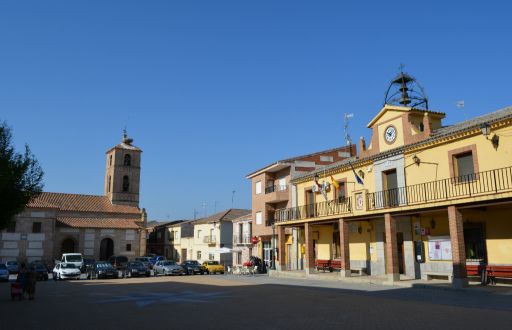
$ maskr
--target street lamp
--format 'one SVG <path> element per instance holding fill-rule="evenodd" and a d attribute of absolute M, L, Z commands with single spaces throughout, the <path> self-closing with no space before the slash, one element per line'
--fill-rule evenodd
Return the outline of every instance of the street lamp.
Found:
<path fill-rule="evenodd" d="M 276 269 L 275 266 L 276 250 L 275 237 L 275 225 L 273 222 L 271 226 L 272 228 L 272 244 L 273 254 L 271 260 L 271 270 L 275 270 Z"/>

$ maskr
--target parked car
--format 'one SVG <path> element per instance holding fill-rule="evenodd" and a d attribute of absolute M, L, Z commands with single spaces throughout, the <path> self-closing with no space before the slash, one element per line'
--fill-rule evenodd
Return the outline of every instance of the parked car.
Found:
<path fill-rule="evenodd" d="M 81 268 L 81 271 L 82 273 L 86 273 L 91 269 L 95 262 L 95 259 L 89 258 L 83 258 L 83 264 Z"/>
<path fill-rule="evenodd" d="M 0 264 L 0 280 L 3 281 L 8 281 L 9 279 L 9 275 L 10 273 L 6 265 L 4 264 Z"/>
<path fill-rule="evenodd" d="M 128 258 L 125 256 L 111 256 L 108 260 L 109 263 L 116 269 L 123 272 L 126 270 L 126 266 L 128 262 Z"/>
<path fill-rule="evenodd" d="M 83 259 L 82 254 L 78 253 L 65 253 L 64 255 L 63 253 L 60 262 L 63 263 L 71 263 L 75 265 L 79 269 L 82 267 L 83 263 Z"/>
<path fill-rule="evenodd" d="M 5 264 L 10 274 L 14 274 L 18 273 L 19 269 L 19 264 L 17 261 L 13 260 L 9 261 L 8 260 Z"/>
<path fill-rule="evenodd" d="M 166 260 L 162 261 L 157 261 L 153 268 L 154 274 L 154 276 L 157 276 L 161 274 L 164 275 L 181 275 L 185 274 L 185 270 L 179 265 L 174 261 L 171 261 Z"/>
<path fill-rule="evenodd" d="M 162 256 L 154 256 L 154 257 L 150 259 L 150 263 L 153 265 L 155 265 L 158 261 L 162 261 L 166 260 L 166 258 Z"/>
<path fill-rule="evenodd" d="M 225 270 L 223 265 L 220 265 L 218 261 L 204 261 L 202 265 L 206 270 L 207 274 L 213 274 L 217 273 L 224 274 Z"/>
<path fill-rule="evenodd" d="M 145 266 L 142 262 L 138 261 L 132 261 L 127 263 L 126 268 L 126 275 L 129 277 L 145 276 L 147 277 L 151 275 L 151 273 L 150 269 Z"/>
<path fill-rule="evenodd" d="M 181 265 L 185 271 L 186 274 L 192 274 L 190 275 L 197 274 L 205 274 L 207 273 L 207 269 L 201 265 L 198 261 L 194 260 L 185 260 Z"/>
<path fill-rule="evenodd" d="M 33 262 L 28 265 L 29 269 L 33 269 L 37 274 L 37 280 L 43 280 L 47 281 L 49 276 L 46 264 L 45 264 L 41 262 Z"/>
<path fill-rule="evenodd" d="M 150 269 L 152 268 L 151 259 L 151 258 L 146 256 L 144 257 L 139 257 L 135 258 L 135 261 L 142 262 L 146 268 Z"/>
<path fill-rule="evenodd" d="M 53 270 L 53 277 L 55 280 L 72 279 L 76 279 L 76 280 L 80 279 L 81 271 L 80 273 L 80 268 L 73 263 L 60 262 L 58 263 L 57 263 Z"/>
<path fill-rule="evenodd" d="M 87 274 L 87 279 L 112 278 L 118 278 L 118 270 L 112 266 L 113 265 L 109 263 L 104 261 L 99 261 L 101 262 L 96 262 L 90 266 L 90 267 Z"/>

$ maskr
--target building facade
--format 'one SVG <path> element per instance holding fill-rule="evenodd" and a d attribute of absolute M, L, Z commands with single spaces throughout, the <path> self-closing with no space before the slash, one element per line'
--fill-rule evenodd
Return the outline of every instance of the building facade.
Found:
<path fill-rule="evenodd" d="M 51 265 L 63 253 L 80 252 L 86 257 L 104 261 L 113 254 L 134 257 L 146 253 L 146 238 L 144 228 L 147 221 L 145 210 L 138 207 L 139 191 L 141 150 L 132 145 L 133 140 L 124 135 L 122 142 L 109 150 L 106 155 L 106 171 L 104 189 L 104 195 L 100 196 L 75 194 L 43 192 L 29 203 L 24 211 L 16 216 L 12 226 L 1 232 L 0 259 L 24 261 L 42 260 Z"/>
<path fill-rule="evenodd" d="M 276 210 L 284 208 L 289 208 L 297 205 L 295 186 L 290 185 L 290 180 L 299 175 L 310 172 L 355 155 L 356 146 L 345 146 L 315 153 L 278 161 L 247 175 L 246 178 L 251 180 L 252 198 L 252 223 L 253 235 L 258 238 L 257 251 L 257 255 L 270 267 L 273 259 L 274 251 L 273 236 L 275 239 L 275 226 L 273 227 L 275 220 L 274 215 Z M 295 263 L 290 259 L 290 267 L 300 268 L 301 264 L 296 262 L 294 257 Z M 296 238 L 297 234 L 294 230 L 294 228 L 290 228 L 287 233 Z"/>
<path fill-rule="evenodd" d="M 432 111 L 425 107 L 412 107 L 401 104 L 386 104 L 368 125 L 372 132 L 371 141 L 367 148 L 364 138 L 359 141 L 359 157 L 335 163 L 322 171 L 314 171 L 295 178 L 298 206 L 275 211 L 279 250 L 286 252 L 279 254 L 279 267 L 282 272 L 290 269 L 287 264 L 288 250 L 298 251 L 293 257 L 303 262 L 305 274 L 316 272 L 315 267 L 326 262 L 341 270 L 342 276 L 351 276 L 354 271 L 364 274 L 387 277 L 391 282 L 403 279 L 428 279 L 437 277 L 449 279 L 456 286 L 466 286 L 469 276 L 480 276 L 483 269 L 501 266 L 512 267 L 512 223 L 508 215 L 512 210 L 512 162 L 511 158 L 512 106 L 450 126 L 442 126 L 443 113 Z M 295 242 L 287 233 L 289 227 L 300 232 Z M 318 184 L 327 186 L 326 198 L 319 193 Z"/>
<path fill-rule="evenodd" d="M 246 215 L 233 220 L 233 243 L 232 266 L 243 266 L 243 263 L 249 261 L 250 257 L 254 255 L 255 257 L 257 254 L 257 237 L 253 236 L 252 227 L 252 212 Z"/>

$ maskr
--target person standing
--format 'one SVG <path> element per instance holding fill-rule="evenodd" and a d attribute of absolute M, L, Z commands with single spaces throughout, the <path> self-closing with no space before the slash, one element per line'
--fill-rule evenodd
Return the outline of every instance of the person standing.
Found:
<path fill-rule="evenodd" d="M 33 300 L 34 299 L 36 283 L 37 283 L 37 273 L 33 264 L 29 269 L 29 270 L 26 274 L 26 292 L 27 292 L 29 296 L 29 300 Z"/>

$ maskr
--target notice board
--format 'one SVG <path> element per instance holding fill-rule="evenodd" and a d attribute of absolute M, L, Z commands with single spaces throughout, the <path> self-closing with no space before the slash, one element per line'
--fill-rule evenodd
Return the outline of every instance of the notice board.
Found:
<path fill-rule="evenodd" d="M 452 260 L 452 250 L 450 238 L 449 236 L 429 236 L 428 247 L 428 254 L 430 260 Z"/>

